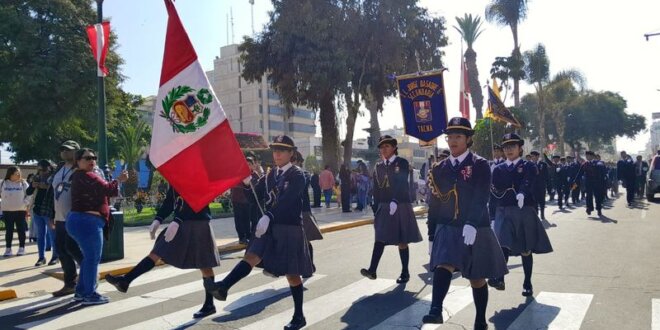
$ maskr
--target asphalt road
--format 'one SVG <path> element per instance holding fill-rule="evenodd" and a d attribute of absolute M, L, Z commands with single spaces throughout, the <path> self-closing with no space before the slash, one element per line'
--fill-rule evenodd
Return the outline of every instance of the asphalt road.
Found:
<path fill-rule="evenodd" d="M 523 274 L 519 258 L 510 258 L 506 291 L 491 290 L 487 316 L 491 329 L 660 329 L 660 239 L 660 204 L 641 201 L 633 208 L 626 207 L 624 195 L 608 204 L 602 218 L 587 216 L 583 206 L 560 212 L 552 202 L 547 209 L 548 231 L 555 252 L 534 257 L 534 299 L 521 296 Z M 24 328 L 39 329 L 117 329 L 127 327 L 137 329 L 183 328 L 236 329 L 281 329 L 290 319 L 293 305 L 285 280 L 267 277 L 256 271 L 234 287 L 225 303 L 216 302 L 218 313 L 197 322 L 191 321 L 191 313 L 197 310 L 203 298 L 202 285 L 198 271 L 182 271 L 167 267 L 160 267 L 137 281 L 126 295 L 116 292 L 105 283 L 100 283 L 99 290 L 109 292 L 110 304 L 83 308 L 69 300 L 40 297 L 0 303 L 0 324 L 2 329 Z M 309 329 L 421 329 L 421 317 L 428 309 L 431 290 L 426 241 L 411 246 L 411 281 L 405 286 L 394 283 L 400 272 L 400 261 L 395 247 L 387 247 L 378 270 L 378 280 L 365 280 L 359 273 L 359 269 L 368 265 L 373 243 L 373 231 L 370 225 L 327 234 L 324 240 L 313 242 L 317 272 L 305 285 L 305 311 Z M 447 313 L 446 322 L 438 329 L 472 329 L 474 310 L 468 282 L 457 273 L 445 305 Z M 240 259 L 240 253 L 224 256 L 222 265 L 215 270 L 217 274 L 228 272 Z M 425 219 L 418 218 L 419 229 L 426 234 Z M 658 299 L 655 311 L 657 321 L 652 325 L 654 299 Z M 435 329 L 426 325 L 423 329 Z"/>

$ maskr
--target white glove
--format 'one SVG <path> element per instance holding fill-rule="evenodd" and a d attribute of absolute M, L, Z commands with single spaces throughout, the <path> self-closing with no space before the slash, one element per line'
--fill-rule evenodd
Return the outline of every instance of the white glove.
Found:
<path fill-rule="evenodd" d="M 556 172 L 559 173 L 561 169 L 562 168 L 556 168 Z"/>
<path fill-rule="evenodd" d="M 150 236 L 153 241 L 155 238 L 156 233 L 160 226 L 160 222 L 158 220 L 154 220 L 150 226 L 149 229 Z"/>
<path fill-rule="evenodd" d="M 179 226 L 179 224 L 175 222 L 171 222 L 168 226 L 165 233 L 164 237 L 165 241 L 169 243 L 169 242 L 173 240 L 178 230 Z"/>
<path fill-rule="evenodd" d="M 493 232 L 495 231 L 495 221 L 491 221 L 490 224 L 490 226 Z"/>
<path fill-rule="evenodd" d="M 463 226 L 463 231 L 464 243 L 469 246 L 474 244 L 476 237 L 477 232 L 476 228 L 471 225 L 467 224 Z"/>
<path fill-rule="evenodd" d="M 257 226 L 256 225 L 255 235 L 258 239 L 259 238 L 264 234 L 265 234 L 267 230 L 269 225 L 270 219 L 268 216 L 264 215 L 259 219 Z"/>
<path fill-rule="evenodd" d="M 242 181 L 244 185 L 249 186 L 252 178 L 252 176 L 247 176 L 249 177 L 244 178 Z"/>
<path fill-rule="evenodd" d="M 389 213 L 390 215 L 394 215 L 396 213 L 398 205 L 394 201 L 390 202 Z"/>
<path fill-rule="evenodd" d="M 518 206 L 521 210 L 523 208 L 524 204 L 524 195 L 521 193 L 520 193 L 516 195 L 516 198 L 518 202 Z"/>

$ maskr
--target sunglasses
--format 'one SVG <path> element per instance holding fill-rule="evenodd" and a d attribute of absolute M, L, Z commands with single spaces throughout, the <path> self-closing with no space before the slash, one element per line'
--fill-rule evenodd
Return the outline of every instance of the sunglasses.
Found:
<path fill-rule="evenodd" d="M 85 156 L 81 158 L 88 161 L 92 161 L 93 160 L 95 161 L 99 158 L 96 156 Z"/>

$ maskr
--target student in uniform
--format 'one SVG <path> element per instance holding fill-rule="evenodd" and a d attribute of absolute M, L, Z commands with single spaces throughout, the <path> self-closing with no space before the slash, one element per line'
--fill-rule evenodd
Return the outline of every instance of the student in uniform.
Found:
<path fill-rule="evenodd" d="M 368 269 L 361 269 L 361 274 L 370 279 L 376 279 L 378 265 L 386 245 L 398 245 L 402 268 L 401 274 L 396 282 L 400 284 L 409 282 L 410 276 L 408 267 L 409 257 L 408 244 L 423 241 L 418 227 L 411 203 L 408 178 L 409 174 L 409 165 L 408 161 L 397 156 L 397 140 L 389 135 L 383 135 L 379 140 L 378 146 L 382 159 L 378 161 L 375 167 L 373 178 L 374 185 L 373 190 L 374 203 L 372 207 L 375 215 L 374 223 L 375 239 L 370 265 Z"/>
<path fill-rule="evenodd" d="M 429 180 L 429 186 L 432 192 L 429 209 L 429 221 L 435 225 L 434 234 L 428 238 L 433 242 L 430 264 L 433 275 L 433 291 L 431 307 L 428 315 L 423 317 L 423 323 L 443 323 L 442 311 L 443 303 L 449 288 L 453 272 L 460 271 L 463 277 L 470 280 L 476 311 L 474 329 L 487 329 L 488 325 L 485 317 L 488 300 L 488 286 L 485 278 L 503 276 L 508 272 L 501 249 L 493 232 L 490 227 L 490 219 L 487 205 L 490 193 L 491 175 L 488 161 L 474 154 L 469 150 L 474 132 L 469 121 L 464 118 L 457 117 L 450 120 L 446 131 L 447 139 L 451 154 L 447 160 L 438 164 L 431 169 Z"/>
<path fill-rule="evenodd" d="M 303 169 L 304 160 L 301 153 L 296 150 L 292 160 L 293 164 L 302 170 L 306 180 L 306 186 L 303 195 L 303 205 L 302 210 L 303 226 L 308 243 L 309 252 L 312 263 L 312 267 L 315 273 L 316 270 L 313 257 L 313 248 L 311 241 L 324 239 L 323 237 L 316 220 L 311 211 L 310 201 L 308 192 L 311 181 L 311 176 L 309 172 Z"/>
<path fill-rule="evenodd" d="M 207 287 L 207 292 L 211 293 L 216 299 L 225 301 L 231 287 L 250 273 L 253 268 L 259 264 L 263 267 L 265 273 L 276 276 L 286 276 L 289 283 L 294 305 L 294 314 L 290 323 L 284 326 L 285 330 L 299 330 L 307 324 L 303 312 L 303 288 L 302 277 L 312 277 L 313 270 L 308 243 L 303 226 L 303 196 L 306 185 L 306 180 L 302 170 L 290 163 L 296 148 L 292 139 L 284 134 L 276 137 L 270 145 L 275 166 L 267 175 L 262 177 L 254 187 L 257 196 L 266 200 L 264 214 L 259 220 L 255 233 L 255 239 L 251 240 L 244 257 L 224 279 L 218 282 L 211 288 Z M 244 182 L 248 190 L 251 177 L 247 177 Z M 251 191 L 247 196 L 253 196 Z"/>
<path fill-rule="evenodd" d="M 546 196 L 546 190 L 549 190 L 551 186 L 549 173 L 548 164 L 540 159 L 540 153 L 535 150 L 530 153 L 532 161 L 537 167 L 538 175 L 536 179 L 535 178 L 534 191 L 536 204 L 536 208 L 540 215 L 541 219 L 545 220 L 544 212 L 545 208 Z"/>
<path fill-rule="evenodd" d="M 587 161 L 583 165 L 583 170 L 585 178 L 586 200 L 586 213 L 590 216 L 594 209 L 594 199 L 595 201 L 595 206 L 598 216 L 602 216 L 602 206 L 604 197 L 603 192 L 605 184 L 604 183 L 604 174 L 606 170 L 603 163 L 596 159 L 596 154 L 592 151 L 587 151 L 586 154 Z"/>
<path fill-rule="evenodd" d="M 494 230 L 497 236 L 506 260 L 511 256 L 521 255 L 524 274 L 524 279 L 522 296 L 533 296 L 532 276 L 533 262 L 532 253 L 542 254 L 552 252 L 552 247 L 546 232 L 535 210 L 536 202 L 534 198 L 534 181 L 537 177 L 537 168 L 533 163 L 522 160 L 520 156 L 524 142 L 516 133 L 509 133 L 504 135 L 502 144 L 507 160 L 495 168 L 492 179 L 492 190 L 504 212 L 500 223 L 495 223 Z M 504 277 L 490 279 L 488 284 L 499 290 L 505 290 Z"/>
<path fill-rule="evenodd" d="M 568 185 L 567 196 L 571 196 L 571 201 L 574 206 L 580 204 L 581 179 L 582 173 L 580 164 L 571 156 L 567 156 L 567 161 L 568 165 L 567 172 L 568 177 L 567 181 Z M 568 207 L 568 202 L 566 204 Z"/>
<path fill-rule="evenodd" d="M 125 293 L 129 288 L 131 282 L 143 274 L 151 270 L 159 260 L 163 260 L 166 264 L 182 269 L 200 269 L 202 276 L 204 289 L 214 285 L 214 273 L 213 268 L 221 265 L 213 231 L 210 224 L 211 212 L 208 206 L 196 213 L 170 184 L 166 197 L 158 211 L 156 217 L 148 229 L 153 240 L 161 224 L 168 216 L 173 215 L 173 219 L 166 229 L 162 230 L 156 239 L 152 251 L 124 276 L 114 276 L 108 273 L 105 277 L 106 281 L 111 284 L 119 291 Z M 204 302 L 200 310 L 193 314 L 193 318 L 201 318 L 217 313 L 210 293 L 206 293 Z"/>

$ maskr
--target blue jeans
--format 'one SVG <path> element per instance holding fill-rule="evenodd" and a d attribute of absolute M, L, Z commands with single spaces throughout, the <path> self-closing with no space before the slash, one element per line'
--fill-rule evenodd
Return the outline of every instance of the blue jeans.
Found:
<path fill-rule="evenodd" d="M 81 250 L 83 257 L 81 264 L 76 292 L 84 298 L 92 295 L 95 291 L 98 274 L 98 267 L 101 259 L 103 244 L 103 228 L 105 224 L 105 220 L 98 216 L 82 212 L 72 212 L 68 214 L 66 222 L 66 229 L 69 234 L 78 244 Z"/>
<path fill-rule="evenodd" d="M 333 190 L 332 189 L 328 189 L 323 191 L 325 199 L 326 207 L 330 208 L 330 202 L 333 194 Z"/>
<path fill-rule="evenodd" d="M 358 187 L 357 202 L 357 207 L 359 210 L 363 210 L 366 207 L 367 191 L 366 189 Z"/>
<path fill-rule="evenodd" d="M 37 241 L 38 251 L 38 259 L 45 259 L 44 251 L 48 246 L 55 247 L 55 230 L 49 226 L 48 221 L 49 221 L 48 217 L 33 214 L 32 217 L 33 225 L 35 229 Z M 58 257 L 56 249 L 52 249 L 52 257 L 56 258 Z"/>

